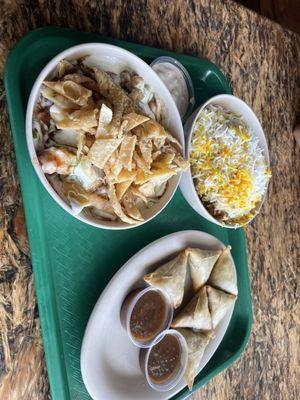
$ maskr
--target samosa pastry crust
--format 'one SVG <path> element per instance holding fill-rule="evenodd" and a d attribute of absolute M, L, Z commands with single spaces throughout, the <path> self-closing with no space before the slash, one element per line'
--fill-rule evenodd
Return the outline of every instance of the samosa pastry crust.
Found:
<path fill-rule="evenodd" d="M 209 278 L 209 284 L 215 287 L 234 295 L 238 295 L 237 280 L 234 263 L 230 252 L 231 248 L 229 245 L 222 253 L 218 259 L 213 269 Z"/>
<path fill-rule="evenodd" d="M 187 258 L 185 252 L 182 252 L 170 261 L 158 268 L 153 272 L 144 276 L 144 281 L 150 285 L 158 288 L 165 292 L 169 297 L 175 309 L 181 305 L 183 299 L 184 293 L 185 284 L 187 268 Z"/>
<path fill-rule="evenodd" d="M 199 291 L 192 299 L 179 313 L 173 320 L 171 326 L 176 327 L 189 328 L 208 331 L 212 329 L 212 323 L 211 316 L 208 305 L 208 299 L 207 295 L 206 286 L 203 286 Z"/>
<path fill-rule="evenodd" d="M 207 286 L 208 302 L 212 320 L 212 326 L 214 330 L 220 322 L 224 317 L 228 310 L 233 306 L 235 302 L 237 297 L 233 295 L 226 293 L 221 290 L 216 289 L 210 286 Z"/>
<path fill-rule="evenodd" d="M 185 376 L 189 389 L 192 390 L 193 385 L 195 377 L 197 376 L 204 352 L 209 342 L 215 333 L 212 332 L 208 333 L 194 332 L 189 329 L 178 328 L 177 330 L 183 335 L 187 343 L 188 351 L 188 360 L 187 367 L 185 372 Z"/>
<path fill-rule="evenodd" d="M 194 290 L 196 291 L 208 281 L 209 277 L 214 266 L 217 260 L 222 252 L 222 250 L 205 250 L 197 248 L 187 248 L 186 253 L 188 256 L 188 261 Z"/>

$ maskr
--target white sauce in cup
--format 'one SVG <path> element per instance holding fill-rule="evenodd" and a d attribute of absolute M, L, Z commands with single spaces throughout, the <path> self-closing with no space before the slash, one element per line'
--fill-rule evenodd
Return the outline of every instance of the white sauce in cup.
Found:
<path fill-rule="evenodd" d="M 189 94 L 188 89 L 185 78 L 181 70 L 169 62 L 161 62 L 153 65 L 153 69 L 164 83 L 167 87 L 171 94 L 175 102 L 181 117 L 183 117 L 188 109 L 189 101 Z"/>

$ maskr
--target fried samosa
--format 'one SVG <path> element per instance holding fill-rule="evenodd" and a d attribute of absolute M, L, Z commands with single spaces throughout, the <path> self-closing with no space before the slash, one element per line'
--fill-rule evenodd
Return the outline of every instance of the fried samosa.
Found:
<path fill-rule="evenodd" d="M 187 248 L 186 253 L 188 256 L 188 261 L 190 268 L 191 277 L 194 290 L 198 291 L 200 287 L 204 285 L 208 280 L 212 270 L 222 251 L 223 250 L 206 250 L 195 248 Z"/>
<path fill-rule="evenodd" d="M 212 323 L 213 330 L 219 323 L 223 318 L 227 312 L 232 306 L 236 300 L 236 296 L 226 293 L 221 290 L 216 289 L 210 286 L 207 286 L 208 304 L 211 315 Z"/>
<path fill-rule="evenodd" d="M 227 292 L 234 295 L 238 294 L 237 284 L 237 280 L 233 260 L 230 253 L 231 248 L 229 245 L 222 253 L 218 259 L 212 271 L 208 282 L 210 285 Z"/>
<path fill-rule="evenodd" d="M 150 285 L 156 287 L 160 289 L 168 295 L 175 309 L 181 305 L 183 299 L 187 268 L 187 257 L 185 252 L 181 252 L 174 258 L 157 269 L 153 272 L 144 276 L 144 281 Z"/>
<path fill-rule="evenodd" d="M 187 343 L 188 351 L 188 361 L 185 373 L 185 376 L 189 389 L 192 390 L 194 380 L 199 371 L 200 364 L 203 357 L 204 352 L 210 340 L 214 336 L 214 332 L 205 333 L 199 332 L 194 332 L 189 329 L 183 329 L 179 328 L 178 330 L 184 337 Z"/>
<path fill-rule="evenodd" d="M 192 299 L 179 313 L 173 320 L 171 326 L 173 327 L 190 328 L 202 330 L 212 330 L 212 323 L 211 316 L 208 305 L 207 289 L 204 285 Z"/>

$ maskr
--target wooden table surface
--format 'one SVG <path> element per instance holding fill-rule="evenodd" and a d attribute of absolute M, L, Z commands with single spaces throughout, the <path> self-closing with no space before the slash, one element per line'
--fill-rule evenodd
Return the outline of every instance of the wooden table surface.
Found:
<path fill-rule="evenodd" d="M 218 65 L 227 77 L 235 93 L 253 107 L 265 130 L 270 150 L 272 177 L 266 201 L 260 214 L 246 230 L 252 290 L 254 322 L 250 339 L 245 352 L 235 363 L 192 396 L 192 399 L 254 399 L 259 400 L 300 399 L 299 350 L 299 255 L 300 154 L 291 132 L 300 108 L 299 74 L 300 70 L 300 37 L 232 2 L 215 0 L 178 1 L 174 0 L 114 1 L 6 1 L 0 0 L 0 68 L 2 73 L 6 57 L 13 44 L 27 32 L 37 27 L 51 25 L 74 27 L 82 30 L 98 32 L 118 38 L 197 56 L 207 57 Z M 26 231 L 3 85 L 2 79 L 0 85 L 0 335 L 0 400 L 33 400 L 46 399 L 50 396 L 48 383 Z"/>

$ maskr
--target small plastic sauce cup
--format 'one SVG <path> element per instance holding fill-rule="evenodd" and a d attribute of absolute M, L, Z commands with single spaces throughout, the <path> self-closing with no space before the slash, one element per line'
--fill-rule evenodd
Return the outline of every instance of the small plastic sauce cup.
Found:
<path fill-rule="evenodd" d="M 135 346 L 142 348 L 146 348 L 150 347 L 160 333 L 169 328 L 173 317 L 173 308 L 169 299 L 161 290 L 152 287 L 148 287 L 144 289 L 138 289 L 130 293 L 126 298 L 122 306 L 120 316 L 122 325 L 125 328 L 130 339 Z M 145 335 L 146 328 L 152 328 L 154 331 L 149 330 L 149 334 Z M 157 304 L 159 306 L 154 308 L 153 304 Z M 142 314 L 144 318 L 139 318 Z"/>
<path fill-rule="evenodd" d="M 180 382 L 186 370 L 188 358 L 188 350 L 185 338 L 176 330 L 169 329 L 158 335 L 151 347 L 147 349 L 141 349 L 140 354 L 140 365 L 143 372 L 150 387 L 158 391 L 164 392 L 172 389 Z M 173 355 L 170 353 L 172 348 L 172 341 L 173 343 L 173 348 L 176 341 L 176 349 L 173 349 Z M 158 362 L 159 352 L 161 353 L 161 364 Z M 158 379 L 153 379 L 155 374 Z M 163 377 L 164 373 L 166 375 L 165 380 Z M 169 336 L 169 344 L 167 342 Z M 151 375 L 151 368 L 152 370 L 152 378 Z M 171 344 L 170 339 L 172 339 Z"/>

